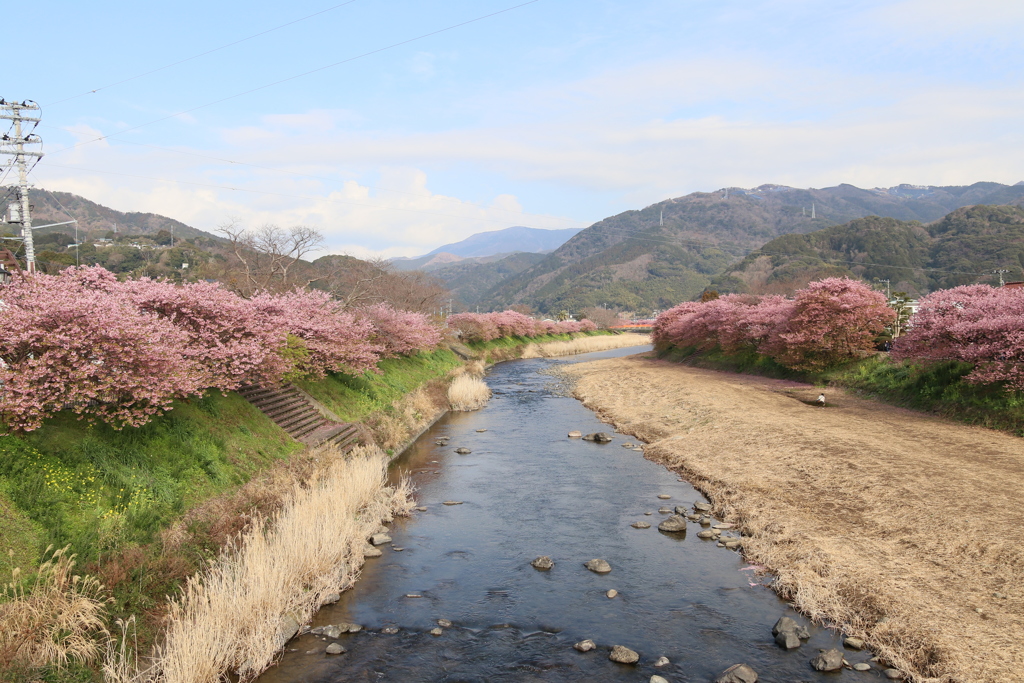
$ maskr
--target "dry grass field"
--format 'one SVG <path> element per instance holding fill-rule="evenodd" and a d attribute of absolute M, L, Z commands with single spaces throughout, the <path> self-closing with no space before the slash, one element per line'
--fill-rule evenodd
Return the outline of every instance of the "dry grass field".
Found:
<path fill-rule="evenodd" d="M 636 356 L 569 366 L 565 371 L 575 379 L 577 396 L 624 432 L 646 441 L 645 456 L 677 471 L 710 497 L 716 512 L 739 524 L 746 535 L 744 555 L 777 573 L 777 589 L 807 615 L 866 640 L 874 652 L 914 681 L 941 683 L 1005 683 L 1024 680 L 1024 556 L 1020 531 L 1024 526 L 1024 440 L 1005 434 L 947 421 L 826 390 L 826 408 L 812 406 L 820 390 L 793 382 L 709 371 Z"/>
<path fill-rule="evenodd" d="M 163 641 L 155 656 L 139 671 L 131 651 L 111 649 L 103 669 L 107 683 L 202 683 L 223 680 L 236 673 L 239 681 L 251 680 L 273 662 L 284 643 L 331 596 L 350 587 L 358 577 L 367 538 L 376 531 L 382 521 L 391 521 L 396 514 L 407 514 L 412 507 L 410 491 L 404 483 L 397 489 L 386 486 L 388 457 L 376 447 L 360 447 L 345 455 L 330 445 L 311 450 L 319 468 L 304 485 L 296 484 L 280 509 L 269 518 L 257 520 L 201 572 L 188 581 L 181 595 L 171 600 Z"/>

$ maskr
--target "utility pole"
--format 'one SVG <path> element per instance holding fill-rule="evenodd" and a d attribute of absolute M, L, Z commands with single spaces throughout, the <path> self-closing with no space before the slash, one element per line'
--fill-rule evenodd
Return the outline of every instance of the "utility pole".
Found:
<path fill-rule="evenodd" d="M 10 206 L 9 223 L 21 223 L 25 248 L 26 270 L 33 273 L 36 269 L 34 245 L 32 237 L 31 206 L 29 202 L 27 157 L 35 157 L 37 161 L 43 157 L 42 151 L 26 150 L 24 145 L 41 145 L 42 139 L 31 132 L 24 133 L 22 123 L 33 123 L 33 131 L 41 120 L 39 116 L 24 116 L 23 111 L 37 112 L 41 109 L 35 102 L 29 101 L 8 103 L 0 97 L 0 120 L 9 120 L 13 122 L 13 133 L 4 134 L 0 140 L 0 155 L 13 156 L 12 163 L 18 167 L 17 204 Z"/>
<path fill-rule="evenodd" d="M 886 288 L 887 297 L 887 301 L 891 300 L 890 287 L 890 279 L 885 279 L 875 278 L 875 281 L 885 284 Z"/>
<path fill-rule="evenodd" d="M 811 217 L 812 219 L 816 219 L 816 210 L 815 203 L 812 202 L 812 210 Z"/>
<path fill-rule="evenodd" d="M 999 277 L 1000 287 L 1003 287 L 1005 284 L 1004 279 L 1004 275 L 1010 272 L 1009 270 L 1005 269 L 998 269 L 991 271 L 995 274 L 998 274 Z"/>

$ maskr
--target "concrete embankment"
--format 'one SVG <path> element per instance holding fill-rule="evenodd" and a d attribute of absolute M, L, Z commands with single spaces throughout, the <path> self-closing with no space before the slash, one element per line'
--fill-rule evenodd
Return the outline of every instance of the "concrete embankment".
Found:
<path fill-rule="evenodd" d="M 709 497 L 718 513 L 744 530 L 744 555 L 778 574 L 775 588 L 808 615 L 864 640 L 878 655 L 916 681 L 990 683 L 1022 679 L 1024 668 L 1024 553 L 1015 534 L 1024 521 L 1020 492 L 1024 490 L 1024 443 L 1018 438 L 828 391 L 825 409 L 814 405 L 819 389 L 791 382 L 698 369 L 640 356 L 574 365 L 565 370 L 576 382 L 576 396 L 622 431 L 645 441 L 644 455 L 679 472 Z"/>

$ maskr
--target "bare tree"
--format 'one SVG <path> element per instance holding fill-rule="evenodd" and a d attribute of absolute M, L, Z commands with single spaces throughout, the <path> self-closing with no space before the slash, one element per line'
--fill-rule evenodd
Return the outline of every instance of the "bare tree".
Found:
<path fill-rule="evenodd" d="M 442 281 L 435 277 L 419 271 L 399 271 L 386 259 L 377 258 L 364 261 L 346 256 L 336 255 L 319 259 L 316 263 L 321 275 L 317 286 L 327 290 L 347 307 L 384 303 L 388 303 L 399 309 L 422 312 L 429 312 L 439 309 L 449 296 L 449 291 Z"/>
<path fill-rule="evenodd" d="M 250 296 L 260 291 L 283 291 L 299 286 L 306 286 L 320 279 L 319 275 L 311 272 L 308 264 L 302 260 L 304 256 L 322 246 L 324 242 L 323 235 L 313 227 L 296 226 L 286 229 L 268 223 L 253 230 L 243 227 L 237 219 L 233 219 L 219 226 L 218 231 L 229 241 L 229 248 L 222 278 L 230 287 L 244 296 Z"/>

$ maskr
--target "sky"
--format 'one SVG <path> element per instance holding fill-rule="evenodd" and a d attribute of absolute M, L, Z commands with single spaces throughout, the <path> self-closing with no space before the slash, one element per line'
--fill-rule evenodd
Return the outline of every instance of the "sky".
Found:
<path fill-rule="evenodd" d="M 1024 181 L 1024 3 L 1019 0 L 741 0 L 304 0 L 233 3 L 38 0 L 32 4 L 30 48 L 8 56 L 0 97 L 40 102 L 45 156 L 30 176 L 38 187 L 75 193 L 118 210 L 156 212 L 212 232 L 229 220 L 248 225 L 313 225 L 327 237 L 324 253 L 411 257 L 478 232 L 518 225 L 552 229 L 586 226 L 607 216 L 692 192 L 775 183 L 801 187 L 825 187 L 847 182 L 861 187 Z"/>

